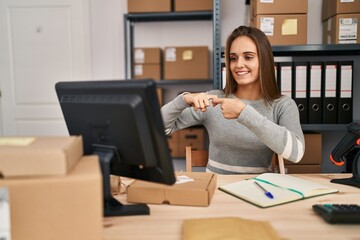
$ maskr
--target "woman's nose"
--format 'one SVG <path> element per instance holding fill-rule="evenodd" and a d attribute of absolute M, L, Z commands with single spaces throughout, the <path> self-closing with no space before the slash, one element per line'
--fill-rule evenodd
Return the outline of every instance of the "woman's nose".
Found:
<path fill-rule="evenodd" d="M 242 58 L 238 58 L 238 60 L 236 66 L 240 68 L 240 67 L 244 67 L 244 60 Z"/>

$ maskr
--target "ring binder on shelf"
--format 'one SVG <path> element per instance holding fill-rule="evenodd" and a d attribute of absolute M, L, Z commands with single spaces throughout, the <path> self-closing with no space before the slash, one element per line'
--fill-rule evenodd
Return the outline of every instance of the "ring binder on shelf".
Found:
<path fill-rule="evenodd" d="M 307 124 L 308 122 L 308 113 L 307 84 L 307 76 L 308 72 L 307 70 L 308 66 L 308 62 L 294 62 L 293 75 L 294 101 L 296 102 L 299 112 L 300 120 L 301 124 Z"/>
<path fill-rule="evenodd" d="M 293 98 L 293 88 L 292 75 L 293 63 L 291 62 L 279 62 L 278 65 L 278 76 L 277 74 L 279 88 L 282 95 L 285 95 L 290 97 Z"/>
<path fill-rule="evenodd" d="M 338 67 L 338 62 L 325 62 L 324 67 L 324 71 L 325 71 L 324 75 L 323 88 L 323 124 L 336 124 L 337 122 L 338 109 L 337 96 L 337 83 L 338 75 L 337 71 Z"/>
<path fill-rule="evenodd" d="M 308 78 L 308 90 L 309 88 L 308 95 L 308 100 L 309 98 L 308 107 L 308 123 L 311 124 L 321 124 L 322 122 L 322 112 L 323 114 L 322 105 L 323 105 L 322 100 L 322 90 L 323 66 L 323 62 L 309 62 L 308 71 L 309 71 Z"/>
<path fill-rule="evenodd" d="M 339 63 L 339 82 L 338 89 L 339 87 L 338 96 L 338 123 L 341 124 L 347 124 L 352 122 L 353 106 L 352 102 L 353 100 L 352 83 L 353 85 L 353 61 L 343 61 Z"/>

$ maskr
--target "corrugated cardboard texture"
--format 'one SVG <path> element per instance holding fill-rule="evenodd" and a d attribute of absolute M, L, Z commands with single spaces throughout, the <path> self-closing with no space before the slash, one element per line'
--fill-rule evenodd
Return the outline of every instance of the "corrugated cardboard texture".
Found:
<path fill-rule="evenodd" d="M 128 5 L 128 12 L 131 13 L 136 13 L 155 12 L 171 12 L 171 0 L 151 0 L 153 1 L 145 0 L 129 0 L 127 1 Z"/>
<path fill-rule="evenodd" d="M 254 18 L 252 20 L 250 24 L 252 26 L 263 30 L 261 26 L 261 18 L 270 19 L 274 22 L 272 30 L 267 33 L 266 34 L 272 46 L 273 45 L 300 45 L 307 44 L 307 14 L 296 14 L 292 15 L 258 15 Z"/>
<path fill-rule="evenodd" d="M 52 175 L 63 175 L 69 173 L 78 162 L 83 155 L 83 146 L 82 137 L 78 136 L 73 136 L 69 137 L 38 137 L 34 138 L 34 141 L 26 145 L 13 145 L 0 145 L 0 171 L 4 177 L 29 176 Z"/>
<path fill-rule="evenodd" d="M 271 14 L 306 14 L 308 11 L 308 0 L 291 0 L 291 2 L 288 0 L 275 0 L 271 2 L 268 1 L 266 2 L 259 0 L 251 0 L 250 3 L 250 17 L 252 18 L 256 16 L 256 15 Z"/>
<path fill-rule="evenodd" d="M 162 204 L 195 206 L 208 206 L 214 193 L 216 186 L 216 174 L 201 172 L 179 172 L 175 175 L 180 176 L 184 175 L 195 180 L 193 181 L 170 186 L 142 181 L 136 180 L 129 186 L 127 194 L 127 201 L 137 203 Z"/>
<path fill-rule="evenodd" d="M 322 21 L 323 21 L 337 14 L 352 13 L 360 13 L 360 0 L 349 1 L 335 0 L 323 0 L 322 7 Z"/>
<path fill-rule="evenodd" d="M 200 47 L 192 46 L 186 47 L 166 47 L 164 54 L 165 54 L 164 61 L 164 80 L 208 80 L 210 75 L 210 69 L 209 65 L 210 61 L 209 56 L 209 51 L 207 46 L 198 46 Z"/>
<path fill-rule="evenodd" d="M 213 7 L 213 0 L 174 0 L 174 11 L 178 12 L 189 11 L 212 11 Z"/>
<path fill-rule="evenodd" d="M 97 156 L 88 156 L 81 159 L 73 170 L 66 176 L 37 177 L 25 178 L 0 179 L 0 187 L 7 187 L 9 192 L 11 221 L 11 239 L 14 240 L 77 240 L 81 239 L 92 240 L 97 240 L 102 238 L 103 217 L 102 188 L 102 180 L 98 158 Z"/>

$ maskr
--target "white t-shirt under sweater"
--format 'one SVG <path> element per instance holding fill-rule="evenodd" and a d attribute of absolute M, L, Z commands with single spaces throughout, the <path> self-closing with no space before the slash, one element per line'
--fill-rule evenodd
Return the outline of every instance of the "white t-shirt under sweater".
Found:
<path fill-rule="evenodd" d="M 223 117 L 220 104 L 208 107 L 206 112 L 196 111 L 184 101 L 183 95 L 179 95 L 173 100 L 162 107 L 161 111 L 164 122 L 166 135 L 178 130 L 197 125 L 203 125 L 206 129 L 209 135 L 209 161 L 207 167 L 207 171 L 223 174 L 252 173 L 260 173 L 270 171 L 272 157 L 274 152 L 280 155 L 285 159 L 295 162 L 299 162 L 304 154 L 304 136 L 300 125 L 298 109 L 293 99 L 283 96 L 270 104 L 265 104 L 264 100 L 242 100 L 246 105 L 237 119 L 226 119 Z M 206 93 L 216 95 L 221 98 L 225 96 L 222 90 L 213 90 Z M 233 94 L 227 98 L 236 98 Z"/>

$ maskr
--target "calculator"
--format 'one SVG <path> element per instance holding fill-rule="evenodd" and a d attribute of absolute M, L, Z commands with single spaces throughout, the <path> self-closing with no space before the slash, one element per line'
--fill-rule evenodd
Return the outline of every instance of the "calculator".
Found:
<path fill-rule="evenodd" d="M 339 223 L 356 224 L 360 224 L 360 205 L 354 204 L 316 204 L 312 206 L 313 210 L 323 218 L 326 222 L 334 224 Z"/>

